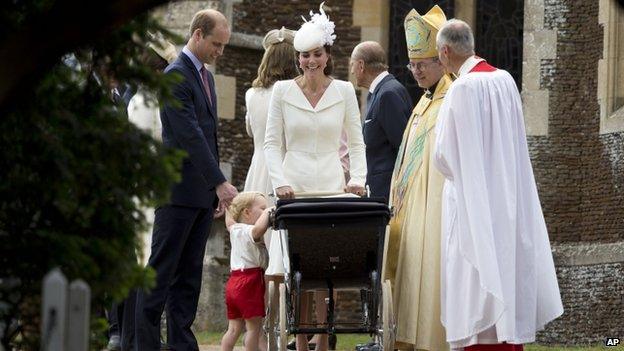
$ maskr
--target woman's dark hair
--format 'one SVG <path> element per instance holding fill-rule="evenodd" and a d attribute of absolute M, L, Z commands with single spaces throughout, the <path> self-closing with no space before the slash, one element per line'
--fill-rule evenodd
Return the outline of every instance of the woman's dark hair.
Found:
<path fill-rule="evenodd" d="M 334 69 L 333 60 L 331 53 L 331 46 L 329 45 L 325 45 L 324 47 L 326 52 L 328 56 L 327 64 L 324 70 L 324 74 L 328 76 L 332 74 Z"/>

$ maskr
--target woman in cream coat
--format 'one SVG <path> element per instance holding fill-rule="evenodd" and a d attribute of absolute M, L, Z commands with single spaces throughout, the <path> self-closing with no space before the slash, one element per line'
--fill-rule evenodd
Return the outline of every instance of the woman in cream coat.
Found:
<path fill-rule="evenodd" d="M 304 73 L 295 79 L 275 82 L 269 108 L 264 148 L 269 175 L 276 194 L 280 199 L 293 198 L 298 192 L 348 192 L 358 195 L 363 195 L 366 176 L 365 146 L 363 140 L 359 109 L 354 88 L 351 83 L 332 78 L 331 46 L 335 37 L 333 33 L 334 24 L 327 17 L 321 7 L 320 14 L 316 14 L 297 31 L 294 40 L 294 46 L 298 53 L 299 68 Z M 346 185 L 339 152 L 342 129 L 347 133 L 350 163 L 350 180 Z M 324 304 L 326 293 L 316 293 L 316 310 L 317 320 L 323 322 L 327 319 Z M 307 341 L 304 335 L 297 335 L 297 350 L 307 350 Z M 327 335 L 321 335 L 316 350 L 327 350 Z"/>
<path fill-rule="evenodd" d="M 351 83 L 331 78 L 322 73 L 323 67 L 317 62 L 313 62 L 314 69 L 306 65 L 302 66 L 303 75 L 293 80 L 280 81 L 275 83 L 270 103 L 264 147 L 266 160 L 272 184 L 279 198 L 290 198 L 297 192 L 342 191 L 346 188 L 350 192 L 363 195 L 366 176 L 365 148 L 362 135 L 359 108 L 354 89 Z M 350 163 L 350 182 L 346 184 L 339 152 L 341 134 L 343 127 L 347 134 Z M 326 49 L 322 47 L 318 49 L 327 58 Z M 283 137 L 285 143 L 283 156 L 281 150 Z M 300 54 L 300 63 L 303 55 L 315 55 L 304 52 Z M 312 83 L 312 79 L 319 80 Z"/>

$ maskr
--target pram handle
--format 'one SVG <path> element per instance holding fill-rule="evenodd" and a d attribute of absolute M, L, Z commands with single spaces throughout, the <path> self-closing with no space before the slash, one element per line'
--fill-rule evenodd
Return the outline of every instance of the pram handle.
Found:
<path fill-rule="evenodd" d="M 335 192 L 337 191 L 304 191 L 302 192 L 295 192 L 294 194 L 295 198 L 301 198 L 322 197 L 333 196 L 347 194 L 351 194 L 343 191 Z M 365 197 L 370 197 L 370 189 L 368 185 L 366 185 L 366 193 Z M 268 195 L 271 197 L 276 197 L 275 190 Z"/>
<path fill-rule="evenodd" d="M 295 198 L 301 198 L 320 197 L 333 196 L 347 194 L 346 192 L 342 191 L 337 192 L 335 191 L 304 191 L 302 192 L 295 192 Z"/>

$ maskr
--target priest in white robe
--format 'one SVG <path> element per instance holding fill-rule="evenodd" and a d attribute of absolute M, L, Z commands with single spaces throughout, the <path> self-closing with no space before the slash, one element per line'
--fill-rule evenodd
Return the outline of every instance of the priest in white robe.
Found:
<path fill-rule="evenodd" d="M 453 350 L 475 351 L 494 350 L 523 350 L 523 344 L 533 342 L 536 332 L 563 313 L 563 309 L 548 236 L 529 157 L 520 97 L 515 82 L 508 72 L 493 67 L 484 60 L 474 55 L 474 41 L 471 29 L 464 21 L 450 20 L 440 30 L 437 36 L 437 46 L 440 60 L 447 70 L 458 75 L 458 79 L 451 85 L 440 109 L 434 155 L 434 164 L 445 177 L 442 214 L 441 320 L 446 330 L 447 340 Z"/>

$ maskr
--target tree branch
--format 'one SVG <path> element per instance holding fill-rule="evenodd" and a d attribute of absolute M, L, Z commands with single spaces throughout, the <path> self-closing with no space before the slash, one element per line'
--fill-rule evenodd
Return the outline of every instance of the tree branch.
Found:
<path fill-rule="evenodd" d="M 93 42 L 106 36 L 108 32 L 120 27 L 135 17 L 159 5 L 169 2 L 168 0 L 105 0 L 94 2 L 88 7 L 95 9 L 86 11 L 84 1 L 74 0 L 55 1 L 49 10 L 25 20 L 19 28 L 5 33 L 4 37 L 0 39 L 0 111 L 4 112 L 8 111 L 25 97 L 24 92 L 30 91 L 50 68 L 54 66 L 63 55 L 75 49 Z"/>

